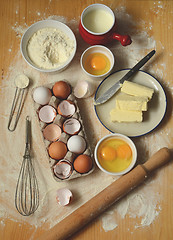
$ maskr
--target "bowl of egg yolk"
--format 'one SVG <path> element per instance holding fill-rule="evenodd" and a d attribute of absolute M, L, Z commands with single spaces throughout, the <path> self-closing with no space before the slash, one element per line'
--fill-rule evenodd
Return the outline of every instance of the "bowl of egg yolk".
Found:
<path fill-rule="evenodd" d="M 81 56 L 80 62 L 81 66 L 81 67 L 86 74 L 91 77 L 94 78 L 106 77 L 112 70 L 114 66 L 114 56 L 112 52 L 106 47 L 101 45 L 95 45 L 86 49 Z"/>
<path fill-rule="evenodd" d="M 111 175 L 122 175 L 130 171 L 134 166 L 136 162 L 137 156 L 137 152 L 136 147 L 132 140 L 128 137 L 124 135 L 115 133 L 116 134 L 110 134 L 105 136 L 101 139 L 98 142 L 95 148 L 95 150 L 94 155 L 97 166 L 104 172 Z"/>

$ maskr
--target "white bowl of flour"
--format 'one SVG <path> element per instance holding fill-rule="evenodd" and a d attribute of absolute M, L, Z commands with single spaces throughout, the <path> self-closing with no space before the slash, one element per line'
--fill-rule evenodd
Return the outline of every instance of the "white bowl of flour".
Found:
<path fill-rule="evenodd" d="M 28 28 L 24 34 L 21 41 L 21 51 L 22 55 L 27 63 L 32 67 L 37 70 L 43 72 L 51 73 L 52 72 L 58 72 L 64 70 L 70 63 L 74 57 L 76 52 L 77 45 L 75 36 L 71 29 L 66 25 L 58 21 L 54 20 L 44 20 L 35 23 Z"/>

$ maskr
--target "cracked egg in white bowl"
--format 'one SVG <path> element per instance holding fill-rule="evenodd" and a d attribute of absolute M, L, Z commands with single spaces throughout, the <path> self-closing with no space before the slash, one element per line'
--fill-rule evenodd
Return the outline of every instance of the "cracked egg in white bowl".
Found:
<path fill-rule="evenodd" d="M 136 164 L 137 156 L 137 150 L 135 145 L 132 140 L 128 137 L 122 134 L 115 133 L 113 134 L 109 134 L 100 139 L 96 145 L 94 155 L 97 166 L 104 172 L 110 175 L 114 175 L 115 176 L 119 175 L 123 175 L 130 171 L 134 166 Z"/>
<path fill-rule="evenodd" d="M 28 28 L 22 37 L 21 42 L 21 52 L 23 57 L 28 64 L 33 68 L 41 72 L 51 73 L 55 72 L 59 72 L 65 69 L 70 63 L 74 57 L 76 52 L 77 45 L 75 35 L 69 27 L 63 23 L 56 20 L 44 20 L 35 23 Z"/>
<path fill-rule="evenodd" d="M 115 61 L 114 56 L 110 49 L 102 45 L 95 45 L 88 48 L 82 53 L 80 61 L 81 67 L 85 74 L 95 80 L 97 79 L 100 80 L 100 79 L 109 75 L 113 69 Z"/>

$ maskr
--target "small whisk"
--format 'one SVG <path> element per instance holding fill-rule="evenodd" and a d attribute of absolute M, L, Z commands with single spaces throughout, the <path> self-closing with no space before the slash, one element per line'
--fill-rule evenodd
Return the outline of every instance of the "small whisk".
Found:
<path fill-rule="evenodd" d="M 17 183 L 15 197 L 15 204 L 16 208 L 20 214 L 24 216 L 28 216 L 34 213 L 37 209 L 39 205 L 39 191 L 37 179 L 35 173 L 30 154 L 30 121 L 28 115 L 26 118 L 26 142 L 25 153 L 23 157 L 22 165 L 20 171 Z"/>

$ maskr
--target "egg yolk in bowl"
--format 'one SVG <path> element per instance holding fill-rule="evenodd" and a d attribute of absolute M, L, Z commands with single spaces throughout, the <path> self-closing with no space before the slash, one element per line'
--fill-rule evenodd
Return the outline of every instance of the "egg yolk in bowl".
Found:
<path fill-rule="evenodd" d="M 84 67 L 87 72 L 93 75 L 100 75 L 104 74 L 108 72 L 111 66 L 110 60 L 109 59 L 105 54 L 97 52 L 95 52 L 88 55 L 84 64 Z"/>
<path fill-rule="evenodd" d="M 108 139 L 106 139 L 102 142 L 98 148 L 97 154 L 98 160 L 101 166 L 106 170 L 110 172 L 119 172 L 123 171 L 128 168 L 132 161 L 132 151 L 130 146 L 124 141 L 120 139 L 112 138 Z"/>

